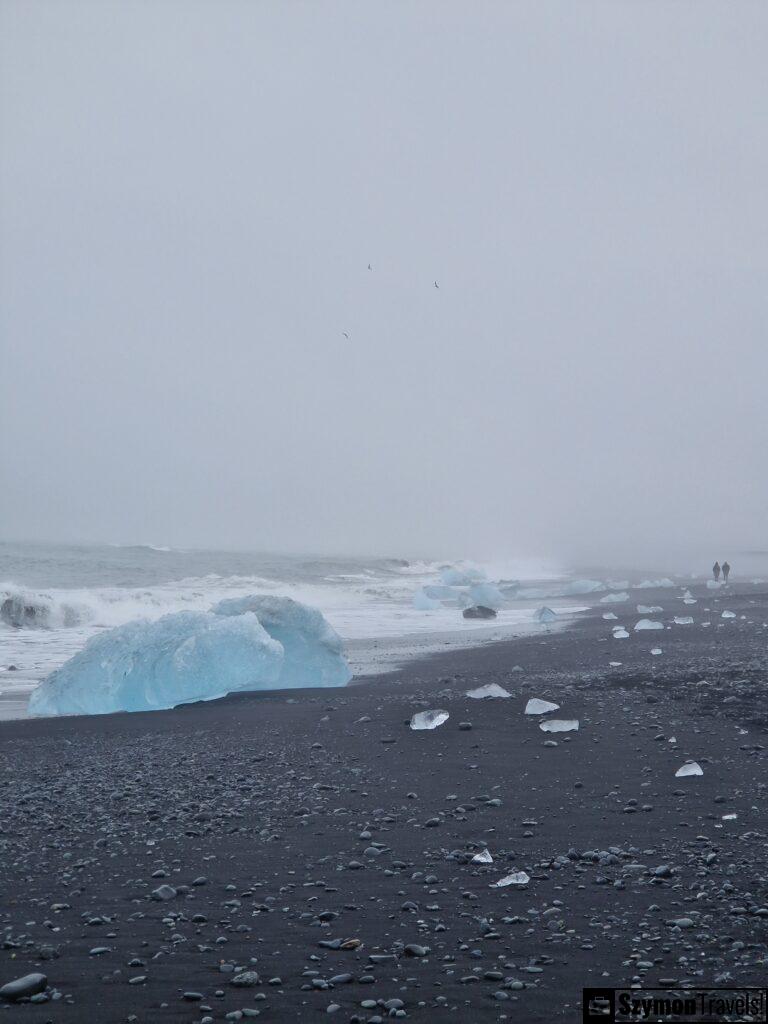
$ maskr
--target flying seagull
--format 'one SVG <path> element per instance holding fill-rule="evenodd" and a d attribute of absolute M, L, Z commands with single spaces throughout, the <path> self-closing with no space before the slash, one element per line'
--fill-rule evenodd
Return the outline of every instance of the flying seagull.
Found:
<path fill-rule="evenodd" d="M 344 337 L 349 340 L 350 335 L 346 332 L 342 332 Z"/>
<path fill-rule="evenodd" d="M 370 272 L 372 269 L 372 267 L 370 263 L 369 263 L 367 268 Z"/>
<path fill-rule="evenodd" d="M 437 289 L 439 289 L 439 285 L 437 281 L 435 279 L 434 283 L 434 287 Z"/>

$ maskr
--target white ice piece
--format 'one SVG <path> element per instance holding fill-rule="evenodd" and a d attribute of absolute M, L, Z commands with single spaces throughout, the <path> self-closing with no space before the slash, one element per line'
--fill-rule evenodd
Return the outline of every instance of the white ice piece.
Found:
<path fill-rule="evenodd" d="M 655 647 L 650 650 L 651 655 L 658 656 L 662 654 L 662 649 L 658 647 Z"/>
<path fill-rule="evenodd" d="M 497 888 L 505 887 L 510 885 L 521 886 L 526 886 L 530 881 L 530 876 L 523 870 L 518 872 L 514 872 L 500 879 L 499 881 L 492 883 L 490 887 Z"/>
<path fill-rule="evenodd" d="M 542 606 L 534 612 L 533 618 L 537 623 L 549 623 L 556 620 L 557 614 L 550 608 L 546 606 Z"/>
<path fill-rule="evenodd" d="M 729 610 L 724 610 L 721 614 L 721 618 L 727 619 L 736 618 L 736 613 Z"/>
<path fill-rule="evenodd" d="M 612 635 L 614 639 L 622 639 L 630 637 L 628 632 L 625 628 L 618 626 L 620 627 L 614 627 Z"/>
<path fill-rule="evenodd" d="M 493 859 L 488 849 L 486 849 L 472 857 L 472 863 L 485 864 L 489 864 L 493 863 Z"/>
<path fill-rule="evenodd" d="M 612 620 L 617 620 L 618 616 L 612 612 L 603 613 L 602 618 L 609 621 Z"/>
<path fill-rule="evenodd" d="M 623 663 L 616 661 L 610 661 L 609 663 L 609 667 L 621 667 Z"/>
<path fill-rule="evenodd" d="M 469 565 L 461 565 L 459 566 L 445 566 L 440 571 L 440 578 L 442 583 L 449 586 L 470 586 L 475 583 L 482 582 L 486 577 L 485 571 L 475 566 Z"/>
<path fill-rule="evenodd" d="M 449 712 L 442 710 L 430 710 L 428 711 L 420 712 L 413 715 L 410 722 L 410 728 L 413 730 L 431 730 L 437 728 L 449 719 Z"/>
<path fill-rule="evenodd" d="M 675 777 L 679 778 L 682 777 L 699 776 L 703 775 L 703 770 L 699 764 L 695 761 L 685 762 L 685 764 L 675 772 Z"/>
<path fill-rule="evenodd" d="M 634 589 L 653 589 L 672 588 L 676 585 L 670 578 L 662 578 L 655 580 L 645 580 L 638 584 L 636 584 Z"/>
<path fill-rule="evenodd" d="M 693 624 L 694 620 L 692 616 L 675 616 L 673 620 L 675 624 L 682 625 Z"/>
<path fill-rule="evenodd" d="M 560 732 L 577 731 L 579 728 L 579 720 L 552 719 L 541 722 L 539 726 L 542 731 L 549 732 Z"/>
<path fill-rule="evenodd" d="M 638 621 L 634 627 L 634 631 L 653 630 L 663 630 L 664 626 L 662 622 L 655 621 L 650 619 L 645 618 Z"/>
<path fill-rule="evenodd" d="M 559 710 L 559 705 L 539 698 L 532 698 L 527 702 L 524 714 L 530 715 L 540 715 Z"/>
<path fill-rule="evenodd" d="M 495 683 L 490 683 L 466 692 L 466 696 L 474 699 L 497 698 L 508 698 L 512 695 L 501 686 Z"/>
<path fill-rule="evenodd" d="M 617 593 L 609 593 L 600 599 L 600 603 L 606 604 L 613 603 L 624 603 L 630 600 L 629 594 L 625 592 L 621 592 Z"/>

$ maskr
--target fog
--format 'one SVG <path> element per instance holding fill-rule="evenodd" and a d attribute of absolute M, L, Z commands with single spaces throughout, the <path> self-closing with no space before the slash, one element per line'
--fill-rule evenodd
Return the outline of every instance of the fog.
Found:
<path fill-rule="evenodd" d="M 406 555 L 544 554 L 571 559 L 660 559 L 695 548 L 721 558 L 737 550 L 768 547 L 768 343 L 768 195 L 768 8 L 762 0 L 667 2 L 289 2 L 37 2 L 2 0 L 0 200 L 2 208 L 0 438 L 3 537 Z"/>

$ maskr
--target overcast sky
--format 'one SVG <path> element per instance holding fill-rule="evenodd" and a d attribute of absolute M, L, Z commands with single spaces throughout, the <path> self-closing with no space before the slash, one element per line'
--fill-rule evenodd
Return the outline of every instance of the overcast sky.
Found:
<path fill-rule="evenodd" d="M 196 0 L 0 0 L 2 261 L 0 265 L 2 537 L 406 554 L 551 554 L 568 557 L 647 556 L 696 545 L 721 558 L 738 548 L 768 547 L 768 5 L 762 0 L 564 1 Z"/>

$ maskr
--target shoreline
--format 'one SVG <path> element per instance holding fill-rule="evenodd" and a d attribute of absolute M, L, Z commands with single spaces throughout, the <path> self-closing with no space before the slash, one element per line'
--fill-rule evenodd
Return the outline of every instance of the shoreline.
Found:
<path fill-rule="evenodd" d="M 335 1006 L 336 1020 L 366 1022 L 397 998 L 413 1020 L 529 1021 L 574 1020 L 584 985 L 761 985 L 768 962 L 764 876 L 768 652 L 768 588 L 738 583 L 727 594 L 696 588 L 695 624 L 613 640 L 601 607 L 576 616 L 570 628 L 426 657 L 397 670 L 340 689 L 261 692 L 158 712 L 0 722 L 0 761 L 4 807 L 0 918 L 10 945 L 0 950 L 0 984 L 39 969 L 59 1000 L 0 1009 L 0 1019 L 80 1024 L 84 1021 L 196 1024 L 257 1010 L 265 1021 L 311 1021 Z M 531 696 L 558 702 L 562 717 L 579 719 L 578 732 L 549 735 L 523 709 Z M 443 707 L 451 717 L 434 731 L 414 732 L 405 724 L 416 711 Z M 508 700 L 471 700 L 465 691 L 495 681 L 511 694 Z M 679 615 L 677 594 L 646 590 L 640 599 Z M 503 875 L 522 869 L 531 877 L 526 887 L 491 888 Z M 674 771 L 691 758 L 703 767 L 702 777 L 676 779 Z M 615 610 L 630 628 L 638 617 L 633 602 Z M 471 857 L 487 847 L 494 863 L 473 865 Z M 175 891 L 166 903 L 150 895 L 163 884 Z M 248 971 L 258 976 L 250 986 L 231 982 Z M 705 606 L 713 626 L 700 628 Z"/>

